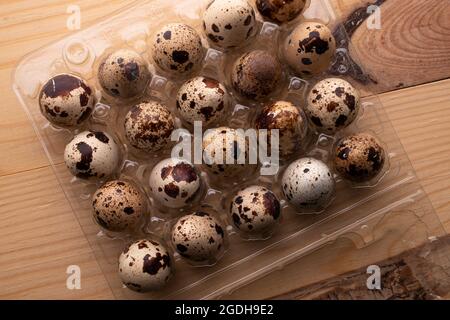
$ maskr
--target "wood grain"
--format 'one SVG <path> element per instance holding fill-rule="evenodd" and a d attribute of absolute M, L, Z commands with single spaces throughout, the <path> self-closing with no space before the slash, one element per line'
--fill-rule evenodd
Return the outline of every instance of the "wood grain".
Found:
<path fill-rule="evenodd" d="M 279 297 L 277 299 L 304 299 L 337 300 L 427 300 L 448 299 L 450 295 L 450 261 L 448 257 L 450 253 L 450 235 L 405 252 L 395 257 L 375 263 L 380 268 L 381 290 L 371 290 L 367 288 L 367 268 L 362 268 L 312 285 Z"/>
<path fill-rule="evenodd" d="M 83 234 L 50 168 L 46 167 L 17 174 L 0 177 L 0 241 L 1 245 L 0 266 L 0 298 L 44 298 L 48 299 L 67 298 L 112 298 L 112 294 L 88 243 Z M 66 270 L 69 265 L 77 265 L 81 268 L 82 276 L 81 290 L 68 290 L 66 286 L 67 275 Z"/>
<path fill-rule="evenodd" d="M 2 99 L 0 106 L 0 240 L 2 253 L 0 257 L 0 298 L 113 298 L 112 293 L 74 216 L 60 191 L 44 153 L 25 114 L 20 107 L 11 89 L 11 74 L 14 67 L 23 55 L 74 32 L 66 29 L 67 5 L 76 4 L 81 7 L 83 28 L 135 1 L 117 0 L 77 1 L 61 0 L 17 1 L 0 2 L 0 91 Z M 368 30 L 363 23 L 353 35 L 352 54 L 378 83 L 374 90 L 381 92 L 438 80 L 450 75 L 450 21 L 448 0 L 413 1 L 399 0 L 386 0 L 381 7 L 383 28 L 379 30 Z M 448 160 L 450 156 L 450 129 L 448 125 L 450 118 L 450 80 L 388 93 L 380 96 L 419 177 L 447 231 L 450 231 L 450 173 Z M 357 250 L 351 240 L 341 239 L 329 247 L 302 259 L 301 265 L 293 264 L 233 293 L 232 298 L 261 298 L 273 296 L 368 264 L 377 258 L 383 259 L 386 252 L 382 244 L 377 242 L 364 250 Z M 83 272 L 82 290 L 67 290 L 65 286 L 67 265 L 81 265 Z M 331 0 L 343 17 L 368 4 L 359 0 Z"/>
<path fill-rule="evenodd" d="M 375 92 L 385 92 L 400 88 L 412 86 L 450 77 L 450 0 L 433 1 L 411 0 L 386 0 L 380 5 L 381 29 L 369 29 L 365 27 L 358 28 L 352 36 L 351 56 L 364 66 L 365 70 L 375 82 Z"/>

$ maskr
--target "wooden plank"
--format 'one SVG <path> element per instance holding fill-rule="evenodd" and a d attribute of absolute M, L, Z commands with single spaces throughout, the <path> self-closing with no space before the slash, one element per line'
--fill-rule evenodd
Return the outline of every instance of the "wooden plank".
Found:
<path fill-rule="evenodd" d="M 390 259 L 378 262 L 374 264 L 380 268 L 380 290 L 372 290 L 367 287 L 367 282 L 369 275 L 366 267 L 336 277 L 328 279 L 275 298 L 284 299 L 343 300 L 427 300 L 448 299 L 450 295 L 450 280 L 449 276 L 450 270 L 450 235 L 428 243 L 420 247 L 410 250 Z"/>
<path fill-rule="evenodd" d="M 46 167 L 11 175 L 0 177 L 0 241 L 1 245 L 0 266 L 0 298 L 4 299 L 15 298 L 37 298 L 54 299 L 63 298 L 67 299 L 76 298 L 92 299 L 96 298 L 111 299 L 113 295 L 85 237 L 50 168 Z M 67 277 L 66 270 L 69 265 L 78 265 L 81 270 L 81 290 L 68 290 L 66 284 Z"/>
<path fill-rule="evenodd" d="M 380 99 L 404 147 L 419 178 L 447 232 L 450 232 L 450 200 L 448 192 L 450 188 L 450 144 L 449 126 L 450 120 L 450 80 L 437 82 L 380 95 Z"/>

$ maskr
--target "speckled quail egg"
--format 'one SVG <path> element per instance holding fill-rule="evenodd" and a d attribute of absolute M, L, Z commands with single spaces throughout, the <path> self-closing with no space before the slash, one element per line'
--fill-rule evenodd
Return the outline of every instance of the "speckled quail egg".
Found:
<path fill-rule="evenodd" d="M 178 93 L 177 98 L 177 109 L 181 116 L 187 123 L 192 125 L 196 121 L 202 121 L 203 125 L 207 126 L 214 122 L 225 114 L 229 101 L 229 97 L 226 88 L 220 83 L 214 79 L 203 77 L 196 77 L 183 84 Z"/>
<path fill-rule="evenodd" d="M 305 111 L 308 117 L 314 126 L 318 131 L 330 134 L 334 134 L 339 130 L 348 126 L 354 121 L 358 114 L 360 107 L 360 93 L 351 84 L 344 80 L 339 78 L 327 78 L 317 83 L 311 90 L 308 96 Z"/>
<path fill-rule="evenodd" d="M 307 76 L 316 75 L 327 70 L 329 67 L 336 50 L 336 46 L 335 39 L 328 27 L 317 22 L 304 22 L 297 27 L 287 38 L 284 45 L 284 57 L 288 65 L 300 76 Z"/>
<path fill-rule="evenodd" d="M 168 109 L 163 105 L 155 101 L 141 103 L 133 107 L 126 116 L 124 125 L 125 127 L 125 136 L 129 143 L 135 148 L 142 151 L 149 152 L 157 151 L 165 147 L 170 143 L 171 135 L 175 127 L 174 118 Z"/>
<path fill-rule="evenodd" d="M 139 240 L 129 245 L 121 254 L 119 258 L 119 275 L 124 285 L 133 291 L 144 292 L 155 291 L 161 289 L 165 286 L 172 276 L 171 259 L 168 251 L 160 242 L 152 240 Z"/>
<path fill-rule="evenodd" d="M 251 39 L 257 33 L 257 22 L 255 18 L 255 12 L 250 4 L 245 0 L 216 0 L 209 5 L 204 14 L 203 19 L 203 24 L 206 35 L 211 43 L 216 46 L 223 48 L 235 48 L 243 45 Z"/>
<path fill-rule="evenodd" d="M 182 75 L 189 73 L 193 70 L 197 69 L 201 64 L 205 54 L 205 50 L 202 44 L 201 39 L 197 32 L 191 27 L 187 25 L 179 23 L 169 24 L 161 28 L 157 33 L 153 41 L 153 59 L 158 66 L 165 72 Z"/>
<path fill-rule="evenodd" d="M 346 179 L 356 182 L 366 182 L 378 176 L 382 170 L 385 162 L 386 156 L 385 150 L 377 139 L 371 135 L 366 133 L 360 133 L 347 137 L 340 141 L 335 151 L 334 158 L 335 169 Z"/>
<path fill-rule="evenodd" d="M 320 212 L 328 206 L 335 194 L 335 181 L 333 176 L 326 164 L 319 160 L 312 158 L 302 158 L 292 163 L 285 171 L 282 178 L 282 187 L 284 194 L 287 199 L 296 209 L 301 211 L 298 213 Z"/>
<path fill-rule="evenodd" d="M 235 129 L 224 127 L 217 128 L 206 131 L 203 141 L 203 147 L 204 155 L 203 159 L 207 169 L 212 175 L 216 175 L 222 178 L 229 178 L 242 175 L 243 173 L 252 169 L 248 162 L 249 162 L 248 146 L 244 135 L 239 134 Z"/>
<path fill-rule="evenodd" d="M 256 118 L 256 127 L 258 130 L 265 129 L 269 130 L 268 133 L 268 147 L 270 147 L 270 142 L 271 130 L 275 129 L 279 129 L 279 153 L 281 157 L 288 157 L 304 146 L 308 127 L 306 119 L 303 113 L 300 109 L 290 102 L 284 101 L 278 101 L 265 107 Z"/>
<path fill-rule="evenodd" d="M 145 213 L 147 206 L 147 200 L 141 191 L 132 183 L 122 180 L 115 180 L 106 183 L 95 192 L 92 203 L 93 209 L 93 214 L 94 218 L 99 225 L 109 231 L 119 232 L 128 229 L 134 228 L 138 222 Z"/>
<path fill-rule="evenodd" d="M 75 136 L 66 146 L 64 155 L 65 163 L 68 168 L 73 175 L 79 178 L 88 180 L 105 178 L 110 177 L 116 173 L 121 161 L 121 152 L 120 148 L 113 138 L 108 134 L 103 132 L 85 131 Z"/>
<path fill-rule="evenodd" d="M 258 9 L 262 16 L 270 20 L 281 23 L 287 22 L 292 20 L 299 16 L 305 8 L 307 0 L 257 0 L 256 3 Z"/>
<path fill-rule="evenodd" d="M 190 163 L 184 160 L 173 158 L 169 158 L 158 163 L 153 169 L 150 175 L 149 182 L 152 194 L 161 204 L 170 208 L 180 208 L 184 207 L 193 201 L 200 189 L 201 184 L 201 180 L 194 166 Z"/>
<path fill-rule="evenodd" d="M 117 97 L 125 99 L 136 97 L 143 94 L 152 76 L 145 61 L 137 52 L 127 49 L 122 49 L 112 53 L 105 58 L 101 63 L 98 70 L 98 77 L 100 84 L 106 93 L 114 97 Z"/>
<path fill-rule="evenodd" d="M 277 224 L 281 216 L 280 203 L 275 194 L 264 187 L 254 185 L 239 191 L 232 200 L 230 208 L 230 212 L 233 223 L 238 230 L 247 233 L 263 233 L 271 231 Z"/>
<path fill-rule="evenodd" d="M 177 252 L 183 257 L 193 261 L 198 261 L 214 263 L 224 249 L 224 231 L 218 220 L 209 214 L 204 212 L 195 212 L 195 213 L 181 217 L 173 227 L 171 236 L 173 245 Z"/>
<path fill-rule="evenodd" d="M 239 94 L 246 98 L 254 100 L 259 100 L 265 98 L 276 90 L 278 84 L 282 77 L 282 68 L 276 57 L 268 52 L 260 50 L 256 50 L 245 54 L 238 59 L 234 64 L 232 68 L 231 80 L 234 88 Z"/>
<path fill-rule="evenodd" d="M 75 126 L 81 124 L 88 119 L 94 109 L 95 99 L 93 95 L 93 91 L 85 81 L 78 77 L 70 74 L 61 74 L 52 78 L 45 84 L 41 90 L 39 97 L 40 110 L 46 119 L 56 126 L 69 127 Z"/>

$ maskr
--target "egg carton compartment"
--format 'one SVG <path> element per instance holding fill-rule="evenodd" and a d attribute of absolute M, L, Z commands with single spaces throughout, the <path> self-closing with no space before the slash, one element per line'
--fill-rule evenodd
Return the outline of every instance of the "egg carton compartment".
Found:
<path fill-rule="evenodd" d="M 327 0 L 311 0 L 302 16 L 284 25 L 266 21 L 257 13 L 253 40 L 241 48 L 225 51 L 212 45 L 203 31 L 202 14 L 210 1 L 168 1 L 143 1 L 92 27 L 28 55 L 18 66 L 14 75 L 14 90 L 29 116 L 48 156 L 61 186 L 79 221 L 116 296 L 120 298 L 215 298 L 223 296 L 254 280 L 295 261 L 302 256 L 364 225 L 370 235 L 371 223 L 395 210 L 414 205 L 416 214 L 424 217 L 424 224 L 434 230 L 439 223 L 417 180 L 413 169 L 376 95 L 362 98 L 362 107 L 356 120 L 349 126 L 335 135 L 319 134 L 310 123 L 307 137 L 299 150 L 282 161 L 277 174 L 270 176 L 260 175 L 261 163 L 232 179 L 221 179 L 200 165 L 195 166 L 203 185 L 190 204 L 182 209 L 171 209 L 158 202 L 151 194 L 149 179 L 151 171 L 159 161 L 171 157 L 171 149 L 175 142 L 155 153 L 146 153 L 133 148 L 125 139 L 124 122 L 127 114 L 133 106 L 143 101 L 156 101 L 165 105 L 174 116 L 174 128 L 185 128 L 184 135 L 191 136 L 195 128 L 181 119 L 176 104 L 177 92 L 185 81 L 195 76 L 210 77 L 222 83 L 231 94 L 224 115 L 205 128 L 225 126 L 244 129 L 253 128 L 257 117 L 263 106 L 281 100 L 290 101 L 301 109 L 305 107 L 308 91 L 320 80 L 331 76 L 346 79 L 362 91 L 370 93 L 370 86 L 362 84 L 347 77 L 348 69 L 353 68 L 347 51 L 338 49 L 333 61 L 333 68 L 315 77 L 299 78 L 287 67 L 280 52 L 283 42 L 299 22 L 308 21 L 324 23 L 340 34 L 341 41 L 349 41 Z M 119 178 L 131 181 L 141 188 L 148 201 L 148 212 L 134 229 L 124 233 L 114 233 L 102 229 L 94 220 L 92 213 L 92 196 L 104 181 L 86 182 L 72 176 L 64 163 L 64 148 L 75 135 L 86 130 L 96 130 L 108 133 L 120 146 L 122 157 L 117 172 L 111 178 Z M 174 276 L 165 288 L 157 292 L 139 295 L 123 287 L 117 273 L 117 259 L 127 243 L 140 238 L 151 238 L 165 242 L 174 261 Z M 331 169 L 336 182 L 336 192 L 331 204 L 321 214 L 298 214 L 285 198 L 281 184 L 281 176 L 291 162 L 305 156 L 323 160 Z M 62 129 L 50 124 L 41 114 L 39 107 L 39 92 L 48 79 L 62 73 L 74 74 L 85 80 L 93 90 L 96 103 L 90 119 L 74 129 Z M 206 266 L 191 263 L 181 257 L 170 244 L 170 229 L 182 215 L 201 210 L 210 212 L 223 226 L 225 237 L 224 247 L 214 261 L 209 261 Z M 202 64 L 190 74 L 175 77 L 157 67 L 151 56 L 151 41 L 159 29 L 169 23 L 185 23 L 199 32 L 205 52 Z M 243 187 L 255 184 L 265 186 L 281 200 L 282 219 L 272 233 L 256 235 L 261 241 L 251 241 L 236 230 L 229 212 L 233 195 Z M 367 132 L 377 137 L 386 151 L 386 161 L 382 171 L 368 183 L 350 183 L 342 179 L 333 168 L 333 152 L 338 142 L 349 134 Z M 102 90 L 96 73 L 105 57 L 119 49 L 131 49 L 140 54 L 152 76 L 142 96 L 129 99 L 121 99 L 107 94 Z M 242 55 L 255 50 L 262 50 L 279 58 L 281 75 L 275 91 L 261 101 L 245 98 L 233 89 L 230 71 L 234 62 Z"/>

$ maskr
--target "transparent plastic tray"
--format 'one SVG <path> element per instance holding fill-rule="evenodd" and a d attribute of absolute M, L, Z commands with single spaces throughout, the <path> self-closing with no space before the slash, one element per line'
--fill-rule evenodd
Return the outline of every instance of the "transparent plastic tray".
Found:
<path fill-rule="evenodd" d="M 215 209 L 228 232 L 228 246 L 224 256 L 212 267 L 193 267 L 172 251 L 175 267 L 175 276 L 162 291 L 145 294 L 134 293 L 123 286 L 117 274 L 117 259 L 124 246 L 133 239 L 152 235 L 166 240 L 168 227 L 176 216 L 167 214 L 155 205 L 150 208 L 151 215 L 137 234 L 107 234 L 92 219 L 91 198 L 99 184 L 83 182 L 71 176 L 64 163 L 63 154 L 65 146 L 76 133 L 88 128 L 102 130 L 112 134 L 122 143 L 125 156 L 121 176 L 135 181 L 148 193 L 148 174 L 157 162 L 170 156 L 170 150 L 151 156 L 143 157 L 132 153 L 126 145 L 123 132 L 123 117 L 136 101 L 125 104 L 102 98 L 99 84 L 95 73 L 102 57 L 117 48 L 132 48 L 145 58 L 154 76 L 144 97 L 161 99 L 176 115 L 174 95 L 184 80 L 164 77 L 153 65 L 148 44 L 158 28 L 167 23 L 180 22 L 190 25 L 202 34 L 204 47 L 208 48 L 203 67 L 199 74 L 213 77 L 229 86 L 228 71 L 230 62 L 244 52 L 257 48 L 278 54 L 279 43 L 297 23 L 306 19 L 325 23 L 338 34 L 341 41 L 349 41 L 329 2 L 325 0 L 312 0 L 308 10 L 299 18 L 282 27 L 265 21 L 257 14 L 260 25 L 259 35 L 250 45 L 229 54 L 210 48 L 201 26 L 201 15 L 209 1 L 177 0 L 135 1 L 132 6 L 87 29 L 28 55 L 18 66 L 13 77 L 14 89 L 28 114 L 45 149 L 62 189 L 91 245 L 115 295 L 119 298 L 145 298 L 160 299 L 183 298 L 192 299 L 221 297 L 269 273 L 295 261 L 302 256 L 343 236 L 357 233 L 364 243 L 378 229 L 372 227 L 390 212 L 412 207 L 412 216 L 420 218 L 432 235 L 439 235 L 442 228 L 418 181 L 406 154 L 378 98 L 370 95 L 371 87 L 348 79 L 365 94 L 362 110 L 354 123 L 334 137 L 312 133 L 306 152 L 296 154 L 293 159 L 308 155 L 321 159 L 331 165 L 330 153 L 335 143 L 342 137 L 354 132 L 371 132 L 379 138 L 387 150 L 388 160 L 379 181 L 369 186 L 354 185 L 337 178 L 336 198 L 326 211 L 318 215 L 298 215 L 282 200 L 283 218 L 279 227 L 270 239 L 263 241 L 244 241 L 234 230 L 227 215 L 226 199 L 243 185 L 259 183 L 270 187 L 280 199 L 284 199 L 279 184 L 279 176 L 288 162 L 284 164 L 277 176 L 250 176 L 245 181 L 223 182 L 221 188 L 211 187 L 206 173 L 199 165 L 207 190 L 201 203 Z M 38 99 L 40 89 L 51 77 L 61 73 L 72 73 L 80 76 L 96 89 L 98 102 L 92 116 L 84 127 L 73 130 L 54 128 L 40 113 Z M 288 70 L 284 70 L 284 79 L 272 100 L 288 99 L 299 106 L 304 106 L 306 93 L 313 83 L 328 76 L 345 77 L 352 65 L 347 50 L 342 47 L 337 50 L 333 70 L 339 70 L 340 75 L 325 73 L 316 78 L 304 80 L 291 75 Z M 248 128 L 261 104 L 234 97 L 229 117 L 222 119 L 217 125 Z M 184 213 L 197 209 L 191 206 Z M 426 241 L 422 236 L 417 242 Z"/>

